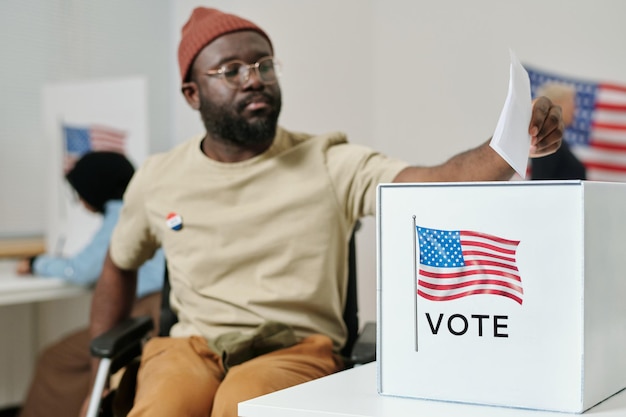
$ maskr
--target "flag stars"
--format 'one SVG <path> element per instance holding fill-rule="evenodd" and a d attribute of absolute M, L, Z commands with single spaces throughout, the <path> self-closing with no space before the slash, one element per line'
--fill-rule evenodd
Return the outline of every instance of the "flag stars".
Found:
<path fill-rule="evenodd" d="M 427 265 L 441 267 L 459 267 L 465 265 L 461 247 L 459 231 L 446 231 L 417 227 L 419 237 L 420 257 L 420 263 Z"/>

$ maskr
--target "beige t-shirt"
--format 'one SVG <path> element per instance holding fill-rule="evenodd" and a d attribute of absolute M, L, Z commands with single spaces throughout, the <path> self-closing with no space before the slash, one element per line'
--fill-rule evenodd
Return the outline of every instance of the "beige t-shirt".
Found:
<path fill-rule="evenodd" d="M 115 264 L 124 269 L 136 269 L 160 246 L 164 247 L 171 281 L 171 304 L 180 321 L 171 330 L 171 336 L 203 335 L 208 341 L 228 331 L 249 331 L 269 320 L 285 323 L 293 327 L 298 338 L 317 333 L 329 335 L 337 351 L 345 344 L 347 334 L 342 315 L 346 297 L 348 243 L 354 223 L 361 217 L 374 214 L 377 184 L 391 181 L 407 164 L 381 155 L 367 148 L 347 143 L 344 135 L 339 133 L 316 136 L 294 133 L 279 128 L 273 145 L 265 153 L 240 163 L 221 163 L 205 157 L 200 148 L 202 137 L 195 137 L 166 153 L 150 157 L 133 178 L 124 198 L 124 207 L 111 241 L 111 254 Z M 175 231 L 167 221 L 168 215 L 179 215 L 183 227 Z"/>

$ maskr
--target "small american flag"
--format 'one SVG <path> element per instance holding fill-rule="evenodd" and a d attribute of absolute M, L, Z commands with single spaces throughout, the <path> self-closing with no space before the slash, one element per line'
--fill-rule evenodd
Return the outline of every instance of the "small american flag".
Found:
<path fill-rule="evenodd" d="M 88 152 L 103 151 L 117 152 L 118 153 L 125 154 L 126 138 L 126 132 L 107 126 L 94 124 L 89 126 L 74 126 L 64 125 L 63 128 L 65 143 L 65 148 L 64 169 L 67 173 L 73 166 L 78 159 Z"/>
<path fill-rule="evenodd" d="M 431 301 L 447 301 L 477 294 L 491 294 L 507 297 L 522 305 L 523 289 L 515 257 L 519 242 L 479 232 L 462 230 L 440 230 L 416 226 L 419 243 L 419 278 L 417 288 L 418 295 Z"/>
<path fill-rule="evenodd" d="M 626 85 L 569 78 L 525 66 L 530 78 L 532 94 L 535 98 L 537 89 L 546 82 L 561 82 L 574 86 L 577 94 L 576 101 L 576 111 L 572 125 L 566 128 L 564 138 L 569 144 L 572 151 L 585 166 L 589 180 L 626 182 Z"/>

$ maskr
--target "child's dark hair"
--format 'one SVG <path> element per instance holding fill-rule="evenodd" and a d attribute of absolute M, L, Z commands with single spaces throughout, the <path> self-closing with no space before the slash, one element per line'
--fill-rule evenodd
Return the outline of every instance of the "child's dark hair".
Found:
<path fill-rule="evenodd" d="M 134 173 L 134 168 L 130 161 L 123 155 L 115 152 L 90 152 L 81 157 L 66 175 L 68 181 L 82 199 L 99 212 L 103 214 L 106 201 L 121 199 Z"/>

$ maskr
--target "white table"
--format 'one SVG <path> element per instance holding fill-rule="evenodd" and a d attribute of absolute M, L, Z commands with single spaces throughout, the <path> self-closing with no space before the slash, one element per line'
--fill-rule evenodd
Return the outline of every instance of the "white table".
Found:
<path fill-rule="evenodd" d="M 376 382 L 376 363 L 374 362 L 303 384 L 243 402 L 239 404 L 239 416 L 244 417 L 403 417 L 561 417 L 577 414 L 560 413 L 463 404 L 382 396 L 377 393 Z M 622 391 L 587 411 L 581 416 L 626 417 L 626 391 Z"/>
<path fill-rule="evenodd" d="M 0 260 L 0 305 L 6 305 L 30 303 L 76 296 L 87 293 L 86 288 L 70 284 L 63 280 L 58 278 L 45 278 L 29 276 L 21 276 L 16 274 L 15 269 L 17 261 L 11 260 Z"/>

